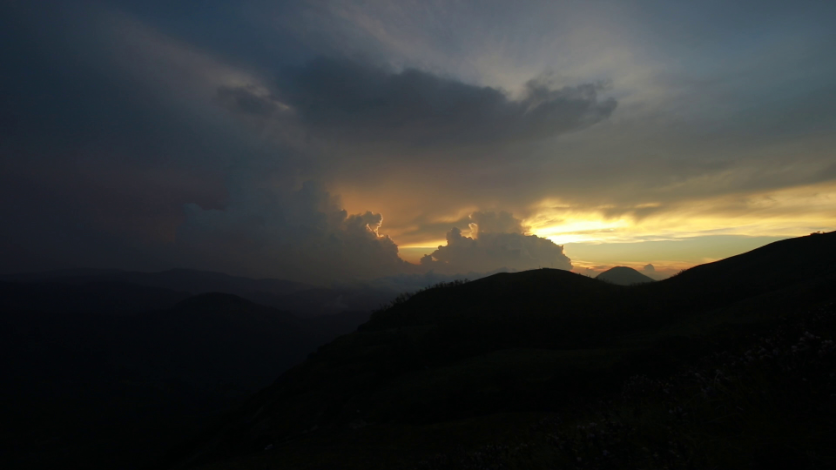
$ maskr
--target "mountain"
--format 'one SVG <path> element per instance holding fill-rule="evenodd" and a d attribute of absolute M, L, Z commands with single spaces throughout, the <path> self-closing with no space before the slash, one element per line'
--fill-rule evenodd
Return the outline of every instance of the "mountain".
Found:
<path fill-rule="evenodd" d="M 300 283 L 276 279 L 253 279 L 213 272 L 184 269 L 175 269 L 159 272 L 138 272 L 107 269 L 73 269 L 65 270 L 15 274 L 0 276 L 1 280 L 25 282 L 44 282 L 82 284 L 98 282 L 116 282 L 171 290 L 193 294 L 217 292 L 233 294 L 243 297 L 260 294 L 278 296 L 313 287 Z"/>
<path fill-rule="evenodd" d="M 816 468 L 816 462 L 834 462 L 832 423 L 836 418 L 831 403 L 836 352 L 826 340 L 836 333 L 836 232 L 777 242 L 738 256 L 693 268 L 665 281 L 628 286 L 612 285 L 564 271 L 544 269 L 512 274 L 499 274 L 472 282 L 445 284 L 396 301 L 391 307 L 378 311 L 356 332 L 329 343 L 231 414 L 226 422 L 206 430 L 202 438 L 170 455 L 174 468 L 602 468 L 766 468 L 770 465 Z"/>
<path fill-rule="evenodd" d="M 0 308 L 14 310 L 26 310 L 71 313 L 85 312 L 90 313 L 105 313 L 113 315 L 123 315 L 168 308 L 189 297 L 188 293 L 180 292 L 162 288 L 130 284 L 122 282 L 91 282 L 83 284 L 68 284 L 57 282 L 0 282 Z"/>
<path fill-rule="evenodd" d="M 88 268 L 4 275 L 0 275 L 0 282 L 47 283 L 53 286 L 66 285 L 118 284 L 168 290 L 193 295 L 216 292 L 236 295 L 256 303 L 287 311 L 301 317 L 327 316 L 349 312 L 354 314 L 375 309 L 388 302 L 400 292 L 387 288 L 377 288 L 362 285 L 350 286 L 318 287 L 280 279 L 254 279 L 220 273 L 185 269 L 175 269 L 159 272 L 138 272 L 107 269 L 92 269 Z"/>
<path fill-rule="evenodd" d="M 815 277 L 832 275 L 836 269 L 836 250 L 833 245 L 836 232 L 816 233 L 808 236 L 778 241 L 752 251 L 715 262 L 693 267 L 671 278 L 670 284 L 682 288 L 698 291 L 713 286 L 725 286 L 725 290 L 744 290 L 750 293 L 777 289 Z"/>
<path fill-rule="evenodd" d="M 655 281 L 653 279 L 645 275 L 630 267 L 616 266 L 597 275 L 596 279 L 618 285 L 628 286 L 629 285 L 653 282 Z"/>
<path fill-rule="evenodd" d="M 230 294 L 208 293 L 194 296 L 161 288 L 115 282 L 64 283 L 59 282 L 0 282 L 0 384 L 5 398 L 0 405 L 0 418 L 5 423 L 0 438 L 0 461 L 4 468 L 153 468 L 164 449 L 198 432 L 275 379 L 276 375 L 303 361 L 316 347 L 353 330 L 368 319 L 369 312 L 347 312 L 338 315 L 304 318 Z"/>

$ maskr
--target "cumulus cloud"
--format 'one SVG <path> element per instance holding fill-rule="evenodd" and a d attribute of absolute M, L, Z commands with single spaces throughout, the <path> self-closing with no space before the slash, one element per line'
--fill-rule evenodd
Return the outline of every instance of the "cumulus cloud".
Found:
<path fill-rule="evenodd" d="M 474 237 L 481 235 L 496 233 L 523 233 L 524 231 L 521 221 L 513 217 L 513 215 L 507 212 L 475 212 L 470 215 L 471 222 L 469 226 Z"/>
<path fill-rule="evenodd" d="M 297 190 L 285 190 L 255 185 L 239 188 L 232 192 L 230 201 L 223 210 L 204 209 L 194 203 L 185 206 L 186 220 L 178 232 L 178 243 L 214 268 L 254 275 L 279 277 L 312 282 L 320 282 L 335 279 L 367 279 L 404 272 L 410 265 L 398 257 L 398 248 L 390 238 L 378 232 L 383 220 L 381 215 L 369 212 L 349 215 L 341 206 L 340 199 L 330 194 L 315 182 L 306 182 Z"/>
<path fill-rule="evenodd" d="M 447 233 L 447 244 L 421 259 L 421 266 L 443 272 L 485 272 L 503 268 L 511 270 L 523 270 L 541 267 L 550 267 L 568 270 L 572 268 L 571 261 L 563 252 L 563 247 L 547 239 L 524 233 L 520 222 L 507 213 L 476 212 L 471 217 L 471 237 L 463 236 L 459 228 L 454 228 Z"/>
<path fill-rule="evenodd" d="M 228 105 L 241 111 L 259 115 L 272 114 L 278 109 L 292 109 L 299 124 L 311 133 L 329 139 L 360 142 L 395 142 L 408 145 L 470 145 L 546 138 L 592 125 L 608 117 L 616 107 L 616 100 L 599 98 L 604 85 L 591 83 L 555 88 L 547 79 L 533 79 L 527 82 L 522 98 L 514 100 L 500 89 L 472 85 L 415 69 L 394 72 L 371 64 L 356 61 L 318 58 L 303 67 L 282 73 L 274 94 L 259 94 L 246 87 L 218 89 L 218 94 Z"/>
<path fill-rule="evenodd" d="M 224 209 L 205 209 L 195 204 L 185 205 L 185 221 L 178 230 L 177 244 L 183 252 L 191 253 L 191 262 L 201 267 L 254 276 L 277 277 L 316 283 L 376 280 L 380 286 L 412 290 L 443 281 L 464 278 L 474 279 L 500 271 L 516 271 L 541 267 L 572 269 L 571 261 L 563 254 L 563 248 L 547 239 L 525 234 L 521 222 L 508 213 L 476 212 L 469 217 L 471 237 L 464 236 L 459 228 L 453 228 L 447 235 L 447 244 L 423 258 L 418 266 L 403 261 L 398 255 L 398 248 L 394 241 L 379 231 L 384 221 L 382 215 L 370 212 L 348 215 L 339 198 L 326 191 L 316 182 L 308 181 L 293 190 L 269 180 L 259 181 L 258 177 L 247 177 L 230 189 L 230 198 Z"/>

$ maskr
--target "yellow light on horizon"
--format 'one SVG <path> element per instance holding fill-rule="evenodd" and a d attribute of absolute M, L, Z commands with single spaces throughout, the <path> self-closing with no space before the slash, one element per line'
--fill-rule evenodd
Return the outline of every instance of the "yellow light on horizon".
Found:
<path fill-rule="evenodd" d="M 625 228 L 629 226 L 629 222 L 623 219 L 613 220 L 604 220 L 600 218 L 596 219 L 592 217 L 587 219 L 583 218 L 564 219 L 561 224 L 552 226 L 536 227 L 530 227 L 530 233 L 550 240 L 559 245 L 570 243 L 605 241 L 613 237 L 619 229 Z"/>
<path fill-rule="evenodd" d="M 797 187 L 762 194 L 727 195 L 706 199 L 674 203 L 664 206 L 658 203 L 645 203 L 622 209 L 622 216 L 610 217 L 605 214 L 612 211 L 612 205 L 587 208 L 574 208 L 558 201 L 544 201 L 532 216 L 524 221 L 532 234 L 549 239 L 557 244 L 576 243 L 631 243 L 645 241 L 671 240 L 694 237 L 716 235 L 765 236 L 800 236 L 816 231 L 829 231 L 836 228 L 836 184 L 830 183 Z M 633 215 L 637 210 L 652 207 L 660 208 L 658 212 L 640 218 Z"/>

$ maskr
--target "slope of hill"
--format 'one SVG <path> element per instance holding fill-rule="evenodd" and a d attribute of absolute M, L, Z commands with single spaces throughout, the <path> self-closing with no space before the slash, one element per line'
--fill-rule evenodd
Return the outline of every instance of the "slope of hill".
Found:
<path fill-rule="evenodd" d="M 187 298 L 189 294 L 168 289 L 116 282 L 92 282 L 79 285 L 54 282 L 0 282 L 0 308 L 12 310 L 26 310 L 71 313 L 76 312 L 118 314 L 123 315 L 168 308 Z"/>
<path fill-rule="evenodd" d="M 277 374 L 300 362 L 318 346 L 354 329 L 369 317 L 355 314 L 305 319 L 228 294 L 211 293 L 194 296 L 152 287 L 102 282 L 76 284 L 7 282 L 0 284 L 0 382 L 4 397 L 0 409 L 4 428 L 0 436 L 0 462 L 6 468 L 139 468 L 152 465 L 164 449 L 183 440 L 275 379 Z"/>
<path fill-rule="evenodd" d="M 599 274 L 596 279 L 618 285 L 628 286 L 629 285 L 654 282 L 654 280 L 630 267 L 617 266 Z"/>
<path fill-rule="evenodd" d="M 389 301 L 400 293 L 387 288 L 375 288 L 363 285 L 348 287 L 320 287 L 279 279 L 254 279 L 220 273 L 185 269 L 175 269 L 159 272 L 137 272 L 108 269 L 74 269 L 54 271 L 1 275 L 0 281 L 26 283 L 48 284 L 55 286 L 63 285 L 122 284 L 174 291 L 193 295 L 216 292 L 236 295 L 256 303 L 277 308 L 301 317 L 309 317 L 333 315 L 342 313 L 372 310 Z M 156 308 L 167 308 L 169 304 Z"/>
<path fill-rule="evenodd" d="M 184 292 L 194 295 L 203 293 L 216 292 L 233 294 L 243 297 L 256 294 L 279 296 L 313 287 L 300 283 L 276 279 L 253 279 L 220 273 L 187 269 L 174 269 L 158 272 L 139 272 L 108 269 L 74 269 L 31 273 L 12 274 L 0 276 L 2 280 L 24 282 L 46 282 L 66 284 L 85 284 L 103 282 L 116 282 Z"/>
<path fill-rule="evenodd" d="M 781 337 L 779 326 L 790 321 L 790 331 L 803 331 L 817 312 L 829 312 L 836 297 L 836 232 L 779 242 L 736 257 L 691 269 L 669 280 L 627 287 L 606 284 L 563 271 L 543 270 L 497 275 L 465 284 L 441 286 L 417 294 L 375 314 L 361 330 L 320 348 L 308 361 L 284 374 L 276 383 L 252 397 L 225 425 L 210 431 L 192 447 L 183 449 L 175 460 L 182 467 L 236 460 L 206 468 L 329 468 L 417 468 L 461 468 L 453 463 L 433 467 L 433 455 L 491 444 L 491 449 L 506 449 L 495 461 L 522 468 L 546 468 L 577 451 L 553 445 L 543 449 L 542 466 L 524 462 L 533 455 L 511 456 L 510 443 L 523 445 L 532 427 L 557 413 L 570 424 L 596 414 L 598 400 L 613 403 L 623 388 L 644 376 L 663 383 L 690 369 L 699 370 L 728 348 L 749 347 L 772 334 Z M 800 428 L 798 422 L 785 422 L 800 410 L 762 408 L 739 426 L 752 436 L 742 438 L 735 427 L 711 430 L 711 423 L 700 423 L 694 433 L 718 432 L 739 448 L 747 460 L 766 444 L 775 427 L 756 425 L 758 420 L 778 420 L 787 426 L 777 436 L 783 439 Z M 822 384 L 811 396 L 796 386 L 763 390 L 772 398 L 795 393 L 812 401 L 802 416 L 819 419 L 835 417 L 826 405 L 834 361 L 816 363 L 815 381 Z M 636 437 L 638 447 L 660 449 L 652 433 L 663 433 L 665 422 L 652 416 L 644 419 L 649 434 Z M 821 461 L 834 458 L 828 436 L 802 445 L 806 455 L 817 452 Z M 678 467 L 649 456 L 640 466 L 648 468 Z M 716 451 L 719 467 L 731 465 L 736 457 Z M 648 405 L 653 413 L 666 412 L 662 398 Z M 820 335 L 836 333 L 832 324 L 822 320 Z M 701 445 L 715 445 L 707 438 L 691 436 Z M 691 464 L 706 466 L 703 460 L 690 460 Z M 610 462 L 610 468 L 631 468 Z"/>

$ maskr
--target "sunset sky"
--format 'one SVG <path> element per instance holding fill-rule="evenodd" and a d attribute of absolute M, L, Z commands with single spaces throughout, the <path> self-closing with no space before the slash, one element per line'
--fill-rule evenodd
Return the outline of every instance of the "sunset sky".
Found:
<path fill-rule="evenodd" d="M 627 264 L 658 278 L 785 238 L 836 228 L 836 1 L 514 1 L 120 1 L 6 2 L 0 9 L 0 85 L 0 271 L 9 272 L 84 267 L 154 270 L 184 267 L 321 283 L 433 272 L 448 274 L 554 267 L 589 274 Z"/>

